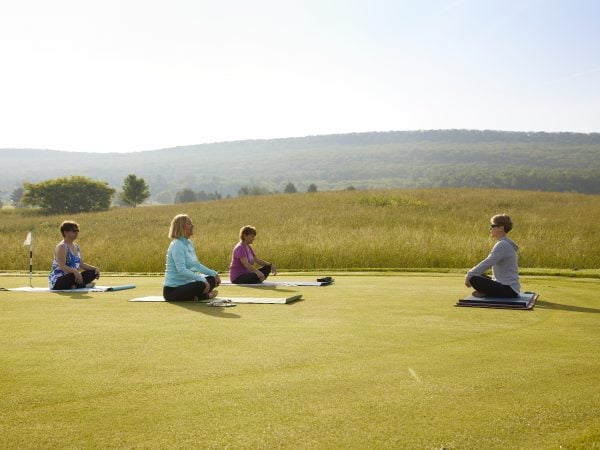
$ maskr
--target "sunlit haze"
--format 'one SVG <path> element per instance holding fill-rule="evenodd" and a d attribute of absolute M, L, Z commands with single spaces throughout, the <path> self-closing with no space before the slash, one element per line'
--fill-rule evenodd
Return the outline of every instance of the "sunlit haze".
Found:
<path fill-rule="evenodd" d="M 371 131 L 462 128 L 525 131 L 600 132 L 600 2 L 593 0 L 445 0 L 271 0 L 241 1 L 169 0 L 106 0 L 99 2 L 75 0 L 22 0 L 3 3 L 0 9 L 0 90 L 0 148 L 31 148 L 95 152 L 129 152 L 212 142 Z"/>

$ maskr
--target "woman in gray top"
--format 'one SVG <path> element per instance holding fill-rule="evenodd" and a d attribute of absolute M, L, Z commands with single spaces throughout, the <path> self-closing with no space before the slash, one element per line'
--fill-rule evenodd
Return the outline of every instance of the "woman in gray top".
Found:
<path fill-rule="evenodd" d="M 517 253 L 518 247 L 507 235 L 513 225 L 510 217 L 505 214 L 492 216 L 490 227 L 490 234 L 497 241 L 487 258 L 468 271 L 465 280 L 465 286 L 476 289 L 472 294 L 477 297 L 490 297 L 513 298 L 518 297 L 520 292 L 520 285 L 518 271 L 518 257 Z M 492 270 L 492 279 L 484 274 L 491 268 Z"/>

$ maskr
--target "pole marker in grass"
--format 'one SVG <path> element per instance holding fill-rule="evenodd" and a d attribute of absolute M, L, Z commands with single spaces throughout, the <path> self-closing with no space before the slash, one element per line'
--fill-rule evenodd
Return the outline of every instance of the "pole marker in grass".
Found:
<path fill-rule="evenodd" d="M 27 235 L 24 242 L 23 241 L 23 246 L 25 246 L 29 245 L 29 283 L 31 288 L 32 286 L 32 237 L 32 233 L 30 230 Z"/>

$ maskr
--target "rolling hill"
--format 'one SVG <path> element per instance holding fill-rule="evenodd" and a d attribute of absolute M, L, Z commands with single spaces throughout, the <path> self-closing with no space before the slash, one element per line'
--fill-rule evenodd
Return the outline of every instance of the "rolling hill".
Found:
<path fill-rule="evenodd" d="M 293 182 L 300 192 L 313 183 L 321 190 L 345 189 L 350 186 L 357 188 L 426 187 L 489 187 L 589 193 L 600 194 L 600 134 L 456 130 L 430 130 L 357 133 L 264 140 L 251 140 L 204 144 L 133 153 L 80 153 L 34 149 L 0 149 L 0 190 L 6 195 L 24 182 L 37 182 L 61 176 L 81 175 L 105 181 L 119 190 L 127 174 L 132 173 L 144 178 L 150 187 L 153 199 L 173 199 L 176 192 L 185 188 L 236 196 L 242 186 L 260 186 L 272 191 L 282 191 L 287 182 Z"/>

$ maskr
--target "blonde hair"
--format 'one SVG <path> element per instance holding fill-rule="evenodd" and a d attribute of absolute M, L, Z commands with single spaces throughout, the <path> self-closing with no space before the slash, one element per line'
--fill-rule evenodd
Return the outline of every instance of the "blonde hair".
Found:
<path fill-rule="evenodd" d="M 185 236 L 185 228 L 188 221 L 191 222 L 191 218 L 187 214 L 177 214 L 172 220 L 170 225 L 169 234 L 169 238 L 176 239 L 180 237 Z"/>
<path fill-rule="evenodd" d="M 502 214 L 496 215 L 491 218 L 491 223 L 495 225 L 503 226 L 504 232 L 508 233 L 512 228 L 513 226 L 511 218 L 506 214 Z"/>
<path fill-rule="evenodd" d="M 243 240 L 243 237 L 246 235 L 255 235 L 257 234 L 256 229 L 255 227 L 248 225 L 246 225 L 240 229 L 239 236 L 240 240 Z"/>

